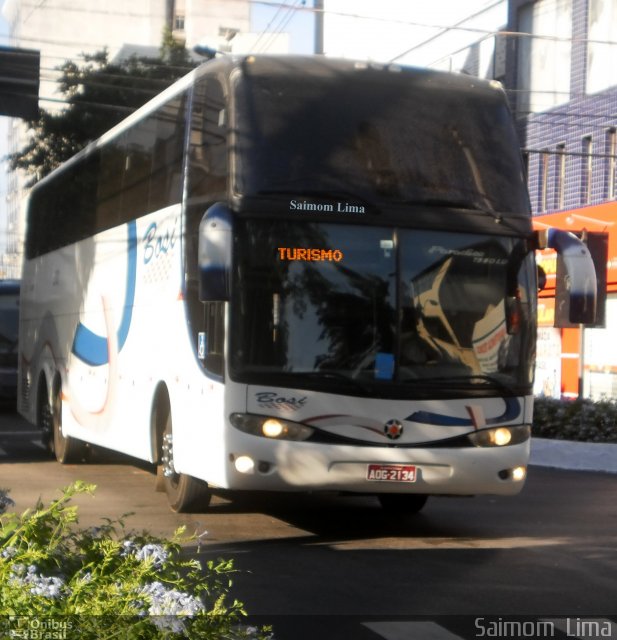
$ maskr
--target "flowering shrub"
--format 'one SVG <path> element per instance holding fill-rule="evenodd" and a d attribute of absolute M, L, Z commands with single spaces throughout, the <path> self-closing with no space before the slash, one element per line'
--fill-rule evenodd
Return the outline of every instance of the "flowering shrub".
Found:
<path fill-rule="evenodd" d="M 561 400 L 543 397 L 537 397 L 534 402 L 534 416 L 532 430 L 532 435 L 538 437 L 576 441 L 597 442 L 617 442 L 617 402 L 608 400 L 595 402 L 589 399 L 567 400 Z"/>
<path fill-rule="evenodd" d="M 127 534 L 123 520 L 105 520 L 101 527 L 82 529 L 77 528 L 77 508 L 69 504 L 75 494 L 94 492 L 95 486 L 77 482 L 63 490 L 61 497 L 46 506 L 39 501 L 35 508 L 19 515 L 5 511 L 15 505 L 4 490 L 0 492 L 0 637 L 80 640 L 174 638 L 269 638 L 268 630 L 242 626 L 243 605 L 235 600 L 229 602 L 230 577 L 234 572 L 232 560 L 209 561 L 205 569 L 197 559 L 183 559 L 181 553 L 184 531 L 180 528 L 171 540 L 162 540 L 146 534 Z"/>

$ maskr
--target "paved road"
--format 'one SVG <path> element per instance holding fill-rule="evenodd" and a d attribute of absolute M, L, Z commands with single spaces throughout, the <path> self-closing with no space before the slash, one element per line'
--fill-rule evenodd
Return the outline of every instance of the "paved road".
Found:
<path fill-rule="evenodd" d="M 94 458 L 92 464 L 63 466 L 47 459 L 35 432 L 20 432 L 6 424 L 0 435 L 0 487 L 9 487 L 19 509 L 29 507 L 40 494 L 45 500 L 56 495 L 56 489 L 77 478 L 98 484 L 96 496 L 80 498 L 82 525 L 99 524 L 101 516 L 115 517 L 131 510 L 137 513 L 128 523 L 166 536 L 181 523 L 202 536 L 202 545 L 187 550 L 200 558 L 233 557 L 240 572 L 235 580 L 234 595 L 244 602 L 256 621 L 275 623 L 277 640 L 348 638 L 363 640 L 401 640 L 409 638 L 448 640 L 459 638 L 495 637 L 490 621 L 538 625 L 545 620 L 555 621 L 552 637 L 594 637 L 576 621 L 587 621 L 586 616 L 596 616 L 596 637 L 617 637 L 616 618 L 617 600 L 617 477 L 613 475 L 532 467 L 526 487 L 520 495 L 512 498 L 432 499 L 419 517 L 389 518 L 371 497 L 305 496 L 271 496 L 217 497 L 208 514 L 182 515 L 170 513 L 163 494 L 153 492 L 154 478 L 150 469 L 123 458 Z M 471 618 L 444 617 L 472 614 Z M 536 626 L 533 630 L 542 631 L 550 627 Z M 518 615 L 532 616 L 520 622 Z M 533 627 L 518 627 L 522 633 Z"/>

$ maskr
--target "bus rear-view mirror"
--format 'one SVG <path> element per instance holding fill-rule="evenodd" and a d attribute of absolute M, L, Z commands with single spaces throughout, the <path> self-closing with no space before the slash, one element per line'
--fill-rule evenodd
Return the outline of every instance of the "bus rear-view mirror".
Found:
<path fill-rule="evenodd" d="M 207 210 L 200 223 L 199 232 L 198 260 L 199 264 L 199 297 L 202 302 L 211 301 L 224 301 L 229 299 L 230 291 L 231 258 L 232 248 L 232 213 L 224 204 L 216 203 Z"/>

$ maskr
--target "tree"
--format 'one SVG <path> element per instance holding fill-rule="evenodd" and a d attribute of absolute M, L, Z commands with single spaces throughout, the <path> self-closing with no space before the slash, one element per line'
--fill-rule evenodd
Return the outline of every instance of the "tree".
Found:
<path fill-rule="evenodd" d="M 166 28 L 158 57 L 133 56 L 117 62 L 110 62 L 107 49 L 91 54 L 82 54 L 83 64 L 67 61 L 57 69 L 61 72 L 59 88 L 68 106 L 60 112 L 54 112 L 41 109 L 39 119 L 28 121 L 28 140 L 22 149 L 9 156 L 11 169 L 24 169 L 28 175 L 28 187 L 33 184 L 167 87 L 200 63 L 192 59 L 184 46 L 173 39 L 170 30 Z"/>

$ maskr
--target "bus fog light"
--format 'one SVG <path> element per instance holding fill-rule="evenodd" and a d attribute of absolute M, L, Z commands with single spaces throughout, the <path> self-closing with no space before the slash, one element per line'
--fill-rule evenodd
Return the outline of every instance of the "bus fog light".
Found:
<path fill-rule="evenodd" d="M 250 474 L 254 473 L 255 467 L 255 463 L 253 459 L 249 456 L 243 455 L 236 458 L 234 463 L 236 470 L 240 473 L 246 474 Z"/>
<path fill-rule="evenodd" d="M 520 482 L 526 479 L 526 466 L 519 466 L 509 469 L 504 469 L 499 472 L 498 475 L 501 480 L 510 480 L 516 482 Z"/>
<path fill-rule="evenodd" d="M 512 480 L 519 482 L 525 479 L 526 475 L 526 467 L 522 466 L 519 466 L 512 469 Z"/>

